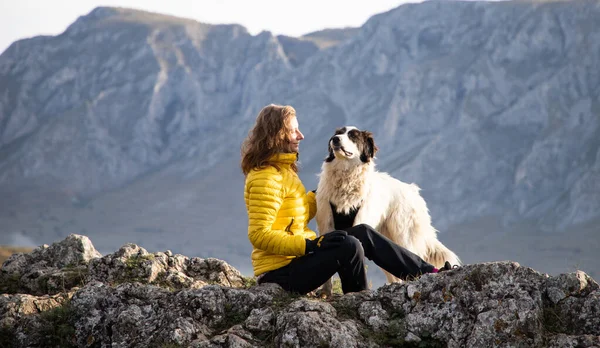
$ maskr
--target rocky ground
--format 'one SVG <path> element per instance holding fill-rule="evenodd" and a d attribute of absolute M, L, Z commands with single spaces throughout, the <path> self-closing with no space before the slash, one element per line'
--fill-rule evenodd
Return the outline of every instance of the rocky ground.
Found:
<path fill-rule="evenodd" d="M 600 286 L 581 271 L 551 277 L 513 262 L 497 262 L 469 265 L 445 273 L 425 275 L 415 280 L 348 295 L 338 295 L 326 300 L 311 296 L 298 296 L 286 293 L 276 285 L 259 285 L 223 261 L 216 259 L 189 258 L 169 251 L 152 253 L 134 244 L 126 244 L 114 253 L 103 256 L 98 253 L 88 238 L 80 235 L 72 235 L 60 242 L 40 247 L 29 253 L 15 254 L 5 261 L 0 272 L 0 347 L 345 347 L 595 347 L 600 346 Z"/>

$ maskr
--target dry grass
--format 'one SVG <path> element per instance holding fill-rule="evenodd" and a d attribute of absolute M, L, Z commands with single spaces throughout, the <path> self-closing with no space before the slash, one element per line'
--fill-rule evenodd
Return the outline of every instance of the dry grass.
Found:
<path fill-rule="evenodd" d="M 12 246 L 0 245 L 0 269 L 4 261 L 9 258 L 12 254 L 17 253 L 26 253 L 30 252 L 34 249 L 33 248 L 23 247 L 16 247 Z"/>

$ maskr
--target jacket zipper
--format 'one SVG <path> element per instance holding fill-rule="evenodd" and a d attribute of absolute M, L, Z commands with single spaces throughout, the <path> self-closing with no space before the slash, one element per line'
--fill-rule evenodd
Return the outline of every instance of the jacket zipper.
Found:
<path fill-rule="evenodd" d="M 293 217 L 290 223 L 285 229 L 285 231 L 289 234 L 293 234 L 293 231 L 292 233 L 291 228 L 294 222 L 294 218 Z"/>

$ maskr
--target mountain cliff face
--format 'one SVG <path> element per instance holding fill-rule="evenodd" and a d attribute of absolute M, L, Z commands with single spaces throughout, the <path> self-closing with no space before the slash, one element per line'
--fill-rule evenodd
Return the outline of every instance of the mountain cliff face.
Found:
<path fill-rule="evenodd" d="M 426 274 L 415 280 L 344 295 L 337 294 L 326 300 L 313 296 L 299 296 L 287 293 L 275 284 L 256 284 L 223 261 L 216 259 L 189 258 L 169 251 L 152 253 L 134 244 L 123 245 L 117 252 L 101 256 L 86 236 L 72 235 L 59 242 L 39 247 L 29 254 L 15 254 L 5 262 L 0 270 L 0 287 L 5 293 L 0 296 L 0 347 L 196 347 L 459 347 L 597 347 L 600 343 L 600 286 L 582 271 L 550 277 L 513 262 L 499 262 L 475 264 L 438 274 Z"/>
<path fill-rule="evenodd" d="M 289 66 L 280 46 L 274 37 L 266 33 L 253 38 L 240 26 L 210 26 L 191 21 L 136 11 L 107 8 L 99 8 L 79 19 L 58 37 L 28 40 L 15 43 L 2 56 L 1 66 L 3 99 L 1 106 L 2 123 L 0 143 L 6 148 L 12 145 L 14 149 L 5 150 L 1 180 L 4 185 L 22 179 L 35 179 L 46 176 L 59 181 L 59 185 L 85 196 L 117 187 L 146 172 L 176 159 L 202 152 L 207 167 L 211 167 L 223 147 L 214 145 L 222 131 L 239 111 L 240 103 L 248 96 L 244 89 L 245 85 L 261 85 L 271 74 L 278 74 Z M 217 136 L 206 139 L 205 134 Z"/>
<path fill-rule="evenodd" d="M 100 250 L 109 250 L 125 242 L 205 256 L 228 255 L 235 266 L 248 272 L 249 244 L 245 236 L 246 218 L 242 197 L 243 178 L 238 168 L 239 146 L 261 107 L 271 102 L 294 105 L 306 139 L 301 146 L 302 178 L 308 188 L 316 187 L 316 174 L 326 153 L 326 143 L 334 128 L 349 124 L 373 131 L 379 148 L 377 167 L 405 181 L 419 184 L 441 238 L 468 262 L 513 258 L 550 272 L 577 264 L 596 268 L 600 211 L 600 26 L 600 1 L 569 2 L 429 2 L 409 4 L 371 18 L 360 28 L 316 33 L 299 38 L 276 37 L 267 32 L 254 36 L 238 25 L 208 25 L 184 19 L 126 9 L 99 8 L 75 21 L 62 35 L 17 41 L 0 56 L 0 222 L 3 236 L 15 233 L 33 238 L 37 243 L 49 242 L 75 232 L 101 237 Z"/>

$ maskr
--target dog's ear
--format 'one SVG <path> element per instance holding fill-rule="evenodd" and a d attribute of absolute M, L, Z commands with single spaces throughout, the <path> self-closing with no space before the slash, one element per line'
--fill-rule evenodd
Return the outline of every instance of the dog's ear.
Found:
<path fill-rule="evenodd" d="M 373 137 L 372 133 L 368 133 L 367 141 L 369 145 L 370 153 L 371 158 L 374 158 L 376 154 L 377 151 L 379 150 L 374 141 L 374 137 Z"/>
<path fill-rule="evenodd" d="M 378 147 L 375 144 L 374 139 L 372 133 L 367 131 L 363 131 L 362 133 L 364 142 L 364 146 L 361 153 L 360 158 L 362 162 L 367 163 L 373 158 L 374 158 L 377 151 L 378 151 Z"/>
<path fill-rule="evenodd" d="M 329 154 L 327 158 L 326 157 L 325 162 L 332 162 L 335 158 L 335 156 L 333 150 L 331 146 L 331 138 L 328 142 L 328 148 Z"/>

